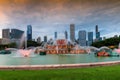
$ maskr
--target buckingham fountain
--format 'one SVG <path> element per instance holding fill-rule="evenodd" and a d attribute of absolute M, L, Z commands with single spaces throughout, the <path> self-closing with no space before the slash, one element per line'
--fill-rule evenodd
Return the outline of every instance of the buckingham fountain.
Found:
<path fill-rule="evenodd" d="M 115 61 L 119 61 L 120 59 L 120 57 L 118 57 L 120 53 L 117 52 L 120 48 L 113 50 L 110 49 L 110 48 L 103 46 L 105 47 L 98 48 L 91 46 L 81 46 L 75 43 L 69 41 L 63 38 L 64 39 L 60 39 L 52 40 L 42 44 L 42 46 L 38 47 L 27 47 L 27 42 L 25 37 L 24 35 L 21 39 L 19 46 L 19 49 L 11 48 L 7 48 L 3 51 L 9 51 L 11 52 L 7 55 L 4 55 L 0 54 L 0 65 L 9 65 L 7 66 L 14 65 L 46 65 L 53 65 L 70 64 L 74 64 L 88 63 L 93 64 L 91 63 L 102 62 Z M 25 48 L 23 47 L 24 43 L 26 47 Z M 43 56 L 44 55 L 46 56 Z"/>
<path fill-rule="evenodd" d="M 38 53 L 43 53 L 43 52 L 47 54 L 84 54 L 88 53 L 88 50 L 90 49 L 83 48 L 81 47 L 77 44 L 73 44 L 72 42 L 68 42 L 68 40 L 64 39 L 56 39 L 58 40 L 54 40 L 53 42 L 44 43 L 42 48 L 40 47 L 41 48 L 38 47 L 35 52 Z"/>
<path fill-rule="evenodd" d="M 115 55 L 119 56 L 118 52 L 119 54 L 120 52 L 120 43 L 119 45 L 119 49 L 116 49 L 112 50 L 107 47 L 103 46 L 105 47 L 98 48 L 90 46 L 81 46 L 78 44 L 71 42 L 66 39 L 60 39 L 52 40 L 52 39 L 49 41 L 42 44 L 42 46 L 38 47 L 27 48 L 27 40 L 25 36 L 25 35 L 24 33 L 20 40 L 19 49 L 9 48 L 7 48 L 4 50 L 0 52 L 1 53 L 10 54 L 11 52 L 9 51 L 12 51 L 14 49 L 14 53 L 16 53 L 15 56 L 18 57 L 29 57 L 34 56 L 34 54 L 46 55 L 47 54 L 86 54 L 95 53 L 96 56 L 117 56 Z M 24 46 L 26 47 L 23 47 Z"/>

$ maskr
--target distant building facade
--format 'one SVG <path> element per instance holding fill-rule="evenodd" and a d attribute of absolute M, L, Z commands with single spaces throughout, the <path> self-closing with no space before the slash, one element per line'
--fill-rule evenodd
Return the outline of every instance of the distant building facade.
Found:
<path fill-rule="evenodd" d="M 68 39 L 68 34 L 66 30 L 65 33 L 65 39 Z"/>
<path fill-rule="evenodd" d="M 80 46 L 86 46 L 86 31 L 84 30 L 82 30 L 78 32 L 78 38 Z"/>
<path fill-rule="evenodd" d="M 2 38 L 0 38 L 0 44 L 2 44 Z"/>
<path fill-rule="evenodd" d="M 75 25 L 74 24 L 70 24 L 70 40 L 73 42 L 75 42 Z"/>
<path fill-rule="evenodd" d="M 96 37 L 95 42 L 100 41 L 103 39 L 100 37 L 100 33 L 98 29 L 98 25 L 96 25 L 95 29 Z"/>
<path fill-rule="evenodd" d="M 10 39 L 10 29 L 2 29 L 2 38 Z"/>
<path fill-rule="evenodd" d="M 8 29 L 3 29 L 2 31 L 2 35 L 1 44 L 5 44 L 16 43 L 18 47 L 20 45 L 21 37 L 23 36 L 24 32 L 24 31 L 17 29 L 10 29 L 12 30 Z"/>
<path fill-rule="evenodd" d="M 54 33 L 54 38 L 57 39 L 57 32 Z"/>
<path fill-rule="evenodd" d="M 41 41 L 41 37 L 38 37 L 37 39 L 37 43 L 39 43 L 40 45 Z"/>
<path fill-rule="evenodd" d="M 21 39 L 24 33 L 24 31 L 16 29 L 11 29 L 11 39 Z"/>
<path fill-rule="evenodd" d="M 27 40 L 31 40 L 32 42 L 32 27 L 33 26 L 29 25 L 27 27 Z"/>
<path fill-rule="evenodd" d="M 44 42 L 47 42 L 47 36 L 44 36 Z"/>
<path fill-rule="evenodd" d="M 88 38 L 87 45 L 90 46 L 93 42 L 93 32 L 88 32 Z"/>

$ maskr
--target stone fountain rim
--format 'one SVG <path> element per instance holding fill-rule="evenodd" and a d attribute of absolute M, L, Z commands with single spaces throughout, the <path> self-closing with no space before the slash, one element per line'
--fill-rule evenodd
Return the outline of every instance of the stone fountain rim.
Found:
<path fill-rule="evenodd" d="M 101 62 L 87 63 L 71 64 L 58 64 L 44 65 L 8 65 L 10 66 L 4 65 L 0 65 L 0 70 L 38 70 L 51 69 L 58 69 L 71 68 L 82 68 L 91 67 L 104 66 L 108 66 L 120 64 L 120 61 L 109 61 L 107 62 Z"/>

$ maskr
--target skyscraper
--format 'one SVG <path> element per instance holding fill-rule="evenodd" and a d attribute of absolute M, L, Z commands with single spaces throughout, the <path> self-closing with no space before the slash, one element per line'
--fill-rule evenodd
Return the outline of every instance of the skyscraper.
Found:
<path fill-rule="evenodd" d="M 96 25 L 95 29 L 96 35 L 96 39 L 100 38 L 100 32 L 98 30 L 98 25 Z"/>
<path fill-rule="evenodd" d="M 90 46 L 93 42 L 93 32 L 88 32 L 88 46 Z"/>
<path fill-rule="evenodd" d="M 44 36 L 44 42 L 47 42 L 47 36 Z"/>
<path fill-rule="evenodd" d="M 27 27 L 27 40 L 32 40 L 32 27 L 33 26 L 29 25 Z"/>
<path fill-rule="evenodd" d="M 55 39 L 57 39 L 57 32 L 54 33 Z"/>
<path fill-rule="evenodd" d="M 70 24 L 70 40 L 73 42 L 75 42 L 75 25 L 74 24 Z"/>
<path fill-rule="evenodd" d="M 10 29 L 3 29 L 2 32 L 2 38 L 10 39 Z"/>
<path fill-rule="evenodd" d="M 21 39 L 24 33 L 24 31 L 16 29 L 11 29 L 11 39 Z"/>
<path fill-rule="evenodd" d="M 65 33 L 65 39 L 68 39 L 68 34 L 66 30 Z"/>
<path fill-rule="evenodd" d="M 98 30 L 98 25 L 96 25 L 96 31 L 95 31 L 97 34 Z"/>
<path fill-rule="evenodd" d="M 96 32 L 96 39 L 99 39 L 100 37 L 100 32 Z"/>
<path fill-rule="evenodd" d="M 79 42 L 80 46 L 86 46 L 86 31 L 84 30 L 82 30 L 78 32 Z"/>
<path fill-rule="evenodd" d="M 37 43 L 41 43 L 41 37 L 38 37 L 37 39 Z"/>
<path fill-rule="evenodd" d="M 101 40 L 100 33 L 98 29 L 98 25 L 97 24 L 95 28 L 96 36 L 96 37 L 95 41 L 100 41 Z"/>

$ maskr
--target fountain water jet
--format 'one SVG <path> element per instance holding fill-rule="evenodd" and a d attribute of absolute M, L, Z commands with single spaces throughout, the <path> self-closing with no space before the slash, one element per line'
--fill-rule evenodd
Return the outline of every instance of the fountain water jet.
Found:
<path fill-rule="evenodd" d="M 120 55 L 120 44 L 119 42 L 118 49 L 114 49 L 113 51 L 119 53 Z"/>
<path fill-rule="evenodd" d="M 19 57 L 31 57 L 32 55 L 33 52 L 34 54 L 35 49 L 27 49 L 27 40 L 25 36 L 25 34 L 23 34 L 20 41 L 20 46 L 18 47 L 23 49 L 18 49 L 16 52 L 16 56 Z M 24 47 L 23 48 L 23 46 L 24 46 Z M 24 50 L 24 48 L 25 48 L 25 49 Z"/>
<path fill-rule="evenodd" d="M 18 55 L 19 53 L 19 56 L 24 57 L 29 57 L 31 52 L 33 51 L 31 50 L 27 50 L 19 49 L 17 52 Z"/>

